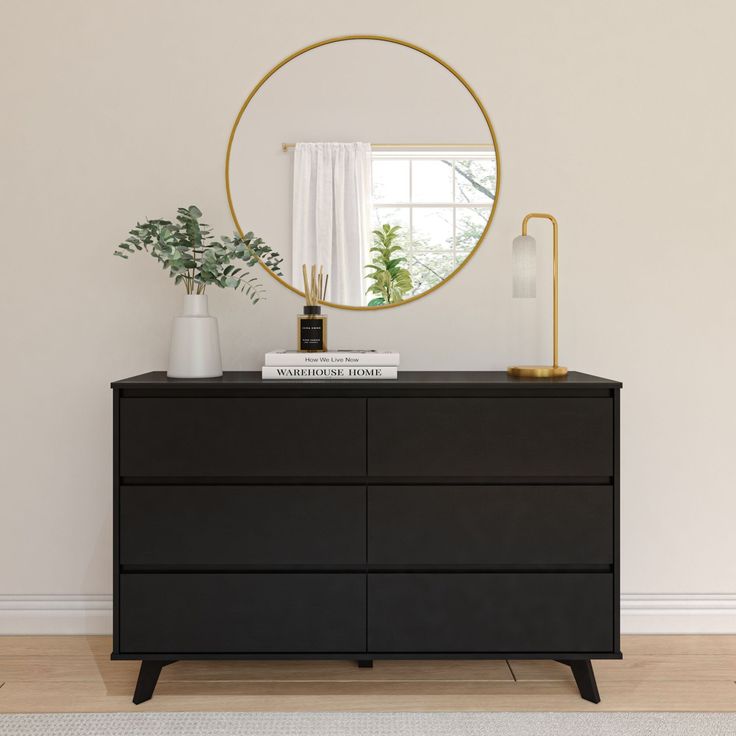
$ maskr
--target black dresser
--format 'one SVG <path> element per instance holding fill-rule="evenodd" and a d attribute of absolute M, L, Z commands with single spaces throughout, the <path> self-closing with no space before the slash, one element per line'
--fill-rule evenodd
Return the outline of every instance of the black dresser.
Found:
<path fill-rule="evenodd" d="M 512 378 L 501 372 L 403 372 L 397 381 L 263 381 L 258 373 L 231 373 L 217 379 L 167 379 L 164 373 L 150 373 L 114 383 L 114 658 L 143 660 L 133 702 L 150 699 L 162 667 L 178 659 L 350 659 L 369 667 L 374 659 L 503 658 L 555 659 L 571 666 L 583 698 L 600 701 L 590 659 L 619 657 L 619 382 L 578 373 L 550 380 Z"/>

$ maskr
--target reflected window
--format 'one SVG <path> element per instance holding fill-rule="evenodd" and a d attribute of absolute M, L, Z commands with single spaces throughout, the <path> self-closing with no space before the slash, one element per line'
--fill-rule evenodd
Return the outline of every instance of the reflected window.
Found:
<path fill-rule="evenodd" d="M 396 241 L 401 247 L 411 279 L 411 290 L 403 298 L 424 292 L 449 276 L 477 245 L 491 213 L 496 187 L 496 161 L 494 152 L 466 150 L 445 151 L 437 150 L 386 150 L 374 149 L 372 155 L 373 195 L 373 225 L 377 230 L 386 225 L 400 228 Z"/>

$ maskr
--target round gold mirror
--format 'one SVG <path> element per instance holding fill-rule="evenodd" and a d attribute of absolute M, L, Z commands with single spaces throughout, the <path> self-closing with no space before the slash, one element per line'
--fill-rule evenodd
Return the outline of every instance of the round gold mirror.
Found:
<path fill-rule="evenodd" d="M 353 309 L 387 308 L 412 301 L 438 288 L 466 265 L 488 231 L 497 205 L 500 175 L 496 139 L 488 114 L 470 86 L 453 68 L 427 51 L 404 41 L 376 36 L 350 36 L 326 40 L 296 52 L 268 72 L 247 97 L 233 125 L 227 149 L 226 184 L 229 205 L 238 231 L 252 230 L 283 257 L 280 275 L 267 271 L 288 288 L 302 294 L 302 265 L 322 267 L 328 275 L 324 304 Z"/>

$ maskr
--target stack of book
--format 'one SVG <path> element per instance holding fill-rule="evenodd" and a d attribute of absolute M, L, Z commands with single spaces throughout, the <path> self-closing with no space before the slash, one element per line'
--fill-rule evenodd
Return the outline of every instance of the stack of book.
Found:
<path fill-rule="evenodd" d="M 398 373 L 399 353 L 371 350 L 342 350 L 319 352 L 303 352 L 292 350 L 278 350 L 266 353 L 262 375 L 262 379 L 349 379 L 353 380 L 368 379 L 396 379 Z"/>

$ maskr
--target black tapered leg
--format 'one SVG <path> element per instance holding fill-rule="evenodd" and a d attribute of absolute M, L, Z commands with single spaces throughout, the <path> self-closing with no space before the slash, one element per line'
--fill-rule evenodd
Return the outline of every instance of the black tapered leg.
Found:
<path fill-rule="evenodd" d="M 591 661 L 582 659 L 580 660 L 557 660 L 561 663 L 571 667 L 579 692 L 582 698 L 596 704 L 600 702 L 600 697 Z"/>
<path fill-rule="evenodd" d="M 159 677 L 162 668 L 168 664 L 172 664 L 174 660 L 142 660 L 140 669 L 132 702 L 136 705 L 151 699 Z"/>
<path fill-rule="evenodd" d="M 361 668 L 372 668 L 373 666 L 373 660 L 358 660 L 358 666 Z"/>

